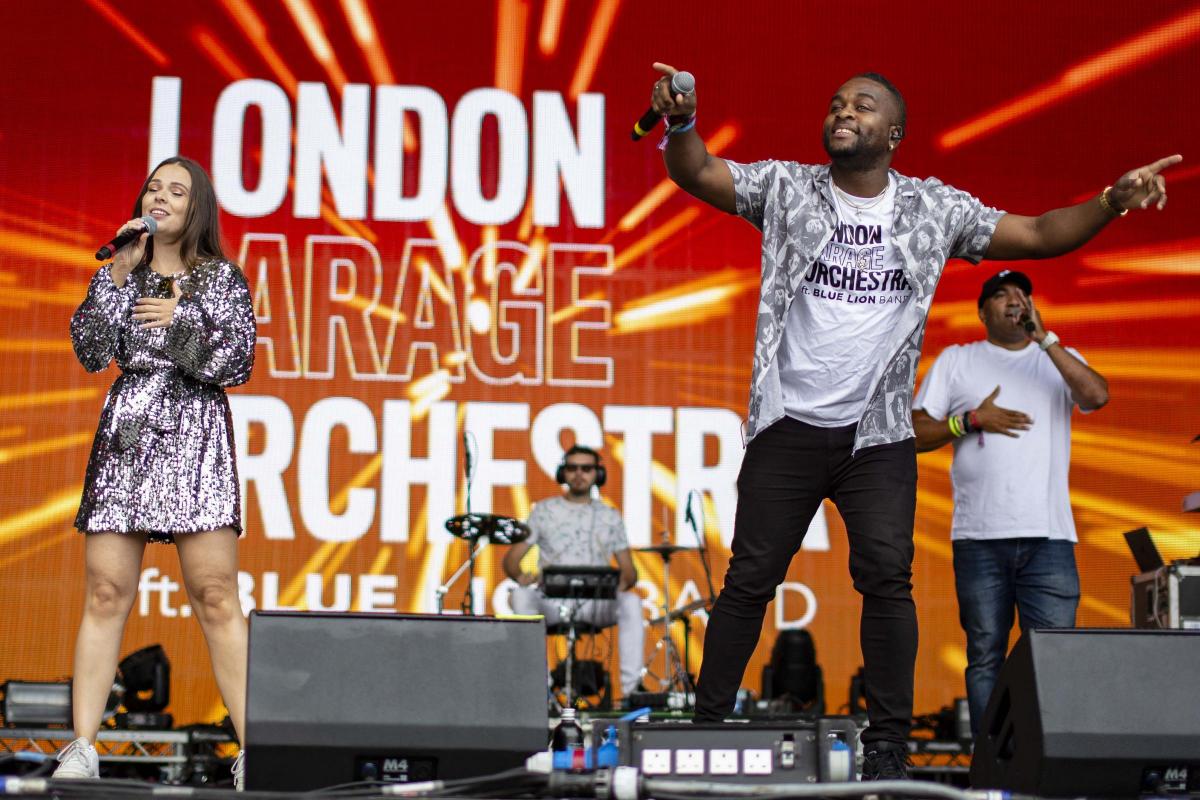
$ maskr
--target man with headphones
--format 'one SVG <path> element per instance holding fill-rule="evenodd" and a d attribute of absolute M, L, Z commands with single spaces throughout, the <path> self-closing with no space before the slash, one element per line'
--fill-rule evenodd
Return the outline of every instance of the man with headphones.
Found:
<path fill-rule="evenodd" d="M 514 611 L 523 614 L 541 614 L 551 626 L 561 621 L 560 600 L 544 597 L 538 587 L 539 574 L 522 571 L 521 561 L 532 545 L 539 545 L 539 570 L 549 566 L 610 566 L 614 560 L 620 572 L 619 590 L 616 600 L 587 600 L 581 602 L 574 615 L 575 620 L 601 628 L 617 623 L 622 695 L 626 695 L 637 687 L 641 674 L 644 645 L 644 632 L 640 596 L 632 590 L 637 581 L 637 572 L 631 556 L 623 521 L 618 511 L 592 495 L 592 489 L 602 487 L 607 476 L 598 451 L 584 446 L 575 445 L 566 451 L 556 473 L 556 482 L 567 487 L 565 493 L 536 503 L 528 520 L 531 534 L 528 539 L 510 547 L 503 560 L 503 569 L 518 585 L 514 590 L 511 603 Z"/>

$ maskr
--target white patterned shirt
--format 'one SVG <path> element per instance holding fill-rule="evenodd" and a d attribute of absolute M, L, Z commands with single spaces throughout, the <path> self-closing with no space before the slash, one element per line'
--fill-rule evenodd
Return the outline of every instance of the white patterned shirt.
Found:
<path fill-rule="evenodd" d="M 976 264 L 983 258 L 1003 212 L 983 205 L 979 200 L 936 179 L 913 179 L 891 170 L 889 175 L 896 184 L 891 240 L 903 266 L 904 277 L 913 290 L 883 350 L 890 355 L 873 365 L 865 406 L 856 431 L 855 449 L 913 438 L 911 402 L 928 312 L 947 259 L 958 257 Z M 748 164 L 726 161 L 733 178 L 737 213 L 762 232 L 760 296 L 746 433 L 748 441 L 785 415 L 777 355 L 790 308 L 804 276 L 835 235 L 837 217 L 829 165 L 805 165 L 794 162 L 762 161 Z"/>
<path fill-rule="evenodd" d="M 560 495 L 539 502 L 534 506 L 527 522 L 532 533 L 526 541 L 539 546 L 539 569 L 548 566 L 607 566 L 615 553 L 629 547 L 622 517 L 617 510 L 597 499 L 592 499 L 587 503 L 574 503 Z"/>

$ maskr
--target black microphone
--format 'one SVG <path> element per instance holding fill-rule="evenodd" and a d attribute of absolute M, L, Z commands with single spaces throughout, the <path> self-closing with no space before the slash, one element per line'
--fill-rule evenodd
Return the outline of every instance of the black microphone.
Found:
<path fill-rule="evenodd" d="M 1033 333 L 1037 327 L 1028 313 L 1022 313 L 1019 319 L 1020 322 L 1027 333 Z"/>
<path fill-rule="evenodd" d="M 661 115 L 651 107 L 635 124 L 631 132 L 632 141 L 638 141 L 649 133 L 661 119 Z M 690 72 L 682 71 L 672 76 L 670 84 L 672 97 L 678 94 L 691 94 L 695 88 L 695 78 Z"/>
<path fill-rule="evenodd" d="M 468 439 L 468 433 L 464 430 L 462 437 L 464 452 L 464 460 L 465 474 L 466 478 L 470 479 L 472 475 L 472 459 Z"/>
<path fill-rule="evenodd" d="M 692 498 L 695 490 L 690 490 L 687 497 L 686 506 L 685 522 L 691 525 L 695 530 L 696 524 L 692 508 Z"/>
<path fill-rule="evenodd" d="M 140 221 L 146 226 L 142 229 L 136 228 L 129 228 L 118 235 L 111 241 L 101 247 L 95 254 L 96 261 L 104 261 L 112 258 L 119 249 L 135 241 L 144 233 L 154 236 L 157 226 L 157 222 L 155 218 L 149 215 L 144 215 Z"/>

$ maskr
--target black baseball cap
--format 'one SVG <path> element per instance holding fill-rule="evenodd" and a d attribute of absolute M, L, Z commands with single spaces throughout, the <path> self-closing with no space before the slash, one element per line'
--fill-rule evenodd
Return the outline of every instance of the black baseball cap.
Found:
<path fill-rule="evenodd" d="M 1028 276 L 1018 271 L 1004 269 L 989 278 L 983 283 L 978 300 L 977 307 L 981 308 L 985 301 L 1004 285 L 1010 284 L 1019 288 L 1027 295 L 1031 295 L 1033 291 L 1032 283 Z"/>

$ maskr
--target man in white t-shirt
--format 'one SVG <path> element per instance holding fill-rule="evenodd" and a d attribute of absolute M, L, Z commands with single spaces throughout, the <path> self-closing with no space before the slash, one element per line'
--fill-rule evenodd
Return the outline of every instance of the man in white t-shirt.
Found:
<path fill-rule="evenodd" d="M 1003 270 L 985 281 L 978 299 L 979 316 L 987 331 L 986 340 L 948 347 L 935 360 L 914 401 L 912 416 L 919 453 L 954 443 L 951 477 L 954 491 L 954 509 L 951 532 L 960 620 L 967 637 L 966 681 L 973 733 L 977 732 L 1005 655 L 1016 608 L 1022 629 L 1074 626 L 1080 590 L 1073 549 L 1077 539 L 1069 501 L 1070 423 L 1075 404 L 1085 413 L 1102 407 L 1108 400 L 1107 382 L 1072 349 L 1064 347 L 1055 333 L 1046 331 L 1032 299 L 1032 282 L 1022 272 Z M 998 397 L 1019 410 L 997 406 Z"/>

